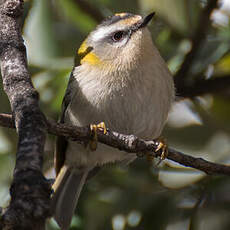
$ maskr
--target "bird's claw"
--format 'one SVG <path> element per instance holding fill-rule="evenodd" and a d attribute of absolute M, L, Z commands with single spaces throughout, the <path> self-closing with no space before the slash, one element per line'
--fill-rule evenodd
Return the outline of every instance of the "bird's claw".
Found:
<path fill-rule="evenodd" d="M 89 142 L 89 146 L 91 151 L 95 151 L 97 148 L 97 144 L 98 140 L 97 131 L 98 129 L 102 131 L 103 131 L 104 134 L 108 133 L 107 132 L 106 126 L 104 122 L 102 122 L 96 125 L 97 124 L 90 124 L 91 135 L 92 137 L 90 141 Z"/>
<path fill-rule="evenodd" d="M 165 159 L 167 158 L 168 154 L 168 147 L 166 142 L 164 138 L 160 137 L 160 138 L 155 139 L 156 148 L 154 150 L 154 155 L 153 152 L 139 152 L 137 153 L 137 157 L 141 157 L 146 156 L 147 161 L 151 163 L 153 163 L 153 161 L 156 156 L 160 156 L 160 159 L 158 163 L 156 164 L 158 165 Z M 158 153 L 160 150 L 160 154 Z"/>
<path fill-rule="evenodd" d="M 156 154 L 157 152 L 161 151 L 160 159 L 158 163 L 156 164 L 158 165 L 165 159 L 167 158 L 168 152 L 168 147 L 166 142 L 164 138 L 161 137 L 155 140 L 157 147 L 155 151 Z"/>

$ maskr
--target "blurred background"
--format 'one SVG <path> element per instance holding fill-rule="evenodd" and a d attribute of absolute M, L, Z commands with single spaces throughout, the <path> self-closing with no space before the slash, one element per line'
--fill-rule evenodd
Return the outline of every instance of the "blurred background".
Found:
<path fill-rule="evenodd" d="M 197 79 L 201 77 L 205 79 L 218 78 L 230 76 L 230 0 L 219 1 L 219 7 L 210 14 L 211 26 L 206 25 L 201 19 L 201 15 L 209 0 L 91 0 L 26 0 L 25 5 L 25 12 L 23 20 L 23 35 L 27 49 L 29 67 L 34 85 L 39 92 L 41 108 L 47 117 L 57 120 L 60 113 L 61 104 L 77 49 L 85 37 L 103 18 L 119 12 L 128 12 L 145 15 L 153 11 L 157 14 L 149 27 L 155 42 L 174 76 L 180 68 L 186 55 L 191 49 L 192 45 L 191 40 L 198 26 L 202 25 L 207 35 L 189 69 L 189 79 Z M 129 166 L 123 166 L 111 165 L 104 168 L 85 186 L 81 195 L 76 214 L 72 222 L 71 229 L 88 230 L 184 230 L 225 230 L 230 229 L 230 178 L 223 176 L 208 176 L 196 170 L 184 167 L 166 160 L 158 166 L 151 164 L 144 159 L 139 159 Z M 210 161 L 228 164 L 230 160 L 230 87 L 213 94 L 207 94 L 190 99 L 180 100 L 174 104 L 166 127 L 163 135 L 167 138 L 169 145 L 187 154 L 197 157 L 202 157 Z M 9 190 L 14 166 L 17 143 L 17 137 L 14 130 L 0 127 L 0 206 L 6 206 L 9 199 Z M 47 177 L 53 177 L 53 157 L 54 137 L 48 135 L 45 156 L 44 171 Z M 0 81 L 0 113 L 11 113 L 7 97 L 4 92 Z M 47 230 L 59 229 L 52 219 L 47 222 Z"/>

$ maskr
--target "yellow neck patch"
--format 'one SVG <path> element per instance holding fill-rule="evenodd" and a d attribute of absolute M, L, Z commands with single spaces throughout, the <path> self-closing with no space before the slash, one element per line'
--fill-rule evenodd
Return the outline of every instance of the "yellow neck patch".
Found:
<path fill-rule="evenodd" d="M 98 58 L 96 54 L 93 53 L 91 48 L 90 47 L 86 45 L 86 41 L 84 41 L 81 45 L 78 51 L 78 54 L 80 58 L 80 64 L 82 64 L 86 62 L 87 63 L 93 65 L 97 65 L 101 64 L 101 62 L 99 58 Z"/>

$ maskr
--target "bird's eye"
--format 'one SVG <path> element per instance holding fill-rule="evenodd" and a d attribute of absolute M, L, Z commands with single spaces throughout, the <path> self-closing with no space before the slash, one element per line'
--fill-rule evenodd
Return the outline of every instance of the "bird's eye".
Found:
<path fill-rule="evenodd" d="M 123 38 L 124 34 L 124 32 L 123 31 L 119 31 L 115 33 L 114 33 L 112 37 L 112 39 L 114 42 L 118 42 L 119 41 Z"/>

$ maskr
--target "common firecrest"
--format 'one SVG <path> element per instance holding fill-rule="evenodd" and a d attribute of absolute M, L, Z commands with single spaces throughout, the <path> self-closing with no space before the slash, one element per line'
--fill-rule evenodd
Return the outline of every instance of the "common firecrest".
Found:
<path fill-rule="evenodd" d="M 166 121 L 172 103 L 174 99 L 174 88 L 173 79 L 164 61 L 152 41 L 150 33 L 146 26 L 151 20 L 154 14 L 153 13 L 143 18 L 139 15 L 135 15 L 130 13 L 119 13 L 107 19 L 97 26 L 95 30 L 91 32 L 79 48 L 78 53 L 80 60 L 80 65 L 73 68 L 63 102 L 62 112 L 60 122 L 71 125 L 82 126 L 100 123 L 100 128 L 104 127 L 104 122 L 111 130 L 125 134 L 132 134 L 144 139 L 154 139 L 159 137 Z M 108 146 L 102 144 L 98 144 L 96 151 L 81 143 L 68 140 L 60 136 L 57 140 L 55 159 L 55 164 L 57 176 L 56 180 L 53 186 L 54 192 L 52 199 L 52 211 L 55 218 L 61 229 L 66 230 L 68 229 L 82 188 L 88 176 L 95 172 L 98 168 L 105 164 L 113 162 L 124 162 L 129 163 L 136 158 L 136 154 L 123 152 Z M 92 130 L 97 128 L 97 125 L 91 125 Z"/>

